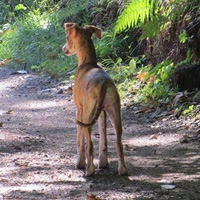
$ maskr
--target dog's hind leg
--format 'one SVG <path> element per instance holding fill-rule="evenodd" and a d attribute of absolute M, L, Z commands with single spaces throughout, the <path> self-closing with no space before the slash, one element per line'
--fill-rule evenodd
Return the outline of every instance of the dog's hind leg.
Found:
<path fill-rule="evenodd" d="M 107 143 L 106 126 L 106 115 L 105 111 L 101 111 L 101 113 L 98 119 L 98 124 L 100 137 L 99 146 L 99 166 L 97 167 L 102 168 L 106 168 L 108 167 L 107 152 Z"/>
<path fill-rule="evenodd" d="M 86 139 L 86 156 L 87 160 L 86 171 L 86 176 L 91 176 L 93 175 L 95 171 L 95 167 L 93 161 L 93 144 L 91 138 L 91 127 L 84 127 L 83 130 L 84 130 L 84 134 Z"/>
<path fill-rule="evenodd" d="M 78 125 L 77 128 L 77 152 L 78 156 L 77 158 L 76 167 L 79 169 L 84 169 L 85 167 L 85 141 L 84 136 L 83 129 L 82 127 Z M 81 121 L 82 119 L 82 110 L 80 107 L 77 111 L 77 119 Z"/>
<path fill-rule="evenodd" d="M 82 131 L 83 130 L 86 142 L 86 176 L 91 176 L 93 175 L 95 171 L 95 167 L 93 161 L 93 144 L 91 138 L 91 131 L 92 127 L 91 126 L 89 127 L 82 127 Z M 88 124 L 92 119 L 93 115 L 92 115 L 95 105 L 95 98 L 93 101 L 93 99 L 89 101 L 85 101 L 87 102 L 83 104 L 83 110 L 82 121 L 83 123 Z"/>
<path fill-rule="evenodd" d="M 115 130 L 117 139 L 116 144 L 116 149 L 118 157 L 118 169 L 119 175 L 126 175 L 127 173 L 127 168 L 125 164 L 123 149 L 122 142 L 121 143 L 122 131 L 121 115 L 120 112 L 120 101 L 119 103 L 118 101 L 114 103 L 109 105 L 106 107 L 106 111 L 110 119 L 112 125 Z"/>

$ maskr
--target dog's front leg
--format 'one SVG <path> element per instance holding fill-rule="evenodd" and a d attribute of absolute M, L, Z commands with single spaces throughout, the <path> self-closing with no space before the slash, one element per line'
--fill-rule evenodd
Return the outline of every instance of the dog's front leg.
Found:
<path fill-rule="evenodd" d="M 87 160 L 86 171 L 86 176 L 91 176 L 93 175 L 95 171 L 95 167 L 93 163 L 93 144 L 91 138 L 91 127 L 87 128 L 84 128 L 83 127 L 86 141 L 86 156 Z"/>
<path fill-rule="evenodd" d="M 84 136 L 83 129 L 82 127 L 78 125 L 77 128 L 77 152 L 78 156 L 76 166 L 79 169 L 85 169 L 85 140 Z M 77 114 L 77 120 L 82 121 L 82 110 L 80 109 L 78 109 Z"/>
<path fill-rule="evenodd" d="M 101 111 L 101 113 L 98 119 L 98 124 L 100 137 L 99 146 L 99 166 L 97 167 L 102 168 L 106 168 L 108 167 L 107 152 L 107 143 L 106 126 L 106 115 L 105 111 Z"/>

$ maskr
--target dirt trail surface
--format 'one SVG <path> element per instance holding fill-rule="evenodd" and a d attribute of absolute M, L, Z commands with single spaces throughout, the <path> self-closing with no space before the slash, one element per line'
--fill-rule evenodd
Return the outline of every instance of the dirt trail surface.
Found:
<path fill-rule="evenodd" d="M 60 199 L 82 200 L 87 199 L 93 200 L 98 199 L 106 199 L 110 200 L 115 199 L 121 200 L 126 199 L 134 199 L 141 200 L 146 199 L 165 200 L 169 199 L 178 200 L 200 200 L 200 135 L 199 131 L 200 123 L 199 119 L 193 122 L 186 119 L 176 119 L 171 115 L 163 111 L 156 111 L 142 112 L 142 108 L 138 106 L 122 107 L 122 114 L 124 131 L 123 142 L 128 170 L 129 170 L 129 176 L 123 177 L 118 176 L 117 171 L 117 160 L 114 146 L 115 136 L 112 127 L 108 123 L 108 152 L 110 166 L 109 170 L 96 170 L 96 175 L 90 178 L 84 177 L 84 171 L 75 169 L 76 151 L 76 126 L 72 121 L 75 117 L 75 109 L 71 94 L 66 93 L 63 83 L 50 79 L 31 74 L 13 74 L 10 69 L 2 68 L 0 72 L 0 188 L 0 199 L 33 199 L 37 200 Z M 93 128 L 93 133 L 92 137 L 94 142 L 95 158 L 95 163 L 97 166 L 98 150 L 98 142 L 99 136 L 97 130 L 97 124 Z"/>

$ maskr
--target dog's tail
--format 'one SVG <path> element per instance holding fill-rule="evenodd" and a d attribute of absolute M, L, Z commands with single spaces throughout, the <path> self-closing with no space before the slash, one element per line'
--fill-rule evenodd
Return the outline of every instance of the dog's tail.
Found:
<path fill-rule="evenodd" d="M 86 124 L 77 120 L 75 122 L 79 125 L 83 127 L 90 127 L 95 124 L 95 123 L 99 116 L 102 110 L 102 106 L 103 102 L 104 99 L 106 94 L 107 88 L 105 84 L 103 84 L 101 88 L 99 100 L 98 98 L 97 100 L 94 107 L 94 112 L 93 117 L 90 123 Z"/>

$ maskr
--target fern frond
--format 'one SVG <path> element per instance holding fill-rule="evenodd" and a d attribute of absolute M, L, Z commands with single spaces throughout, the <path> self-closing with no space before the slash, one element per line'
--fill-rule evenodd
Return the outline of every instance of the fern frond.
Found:
<path fill-rule="evenodd" d="M 142 34 L 139 39 L 140 41 L 147 38 L 151 39 L 152 38 L 156 36 L 165 28 L 168 21 L 168 17 L 167 16 L 163 16 L 159 15 L 160 16 L 154 17 L 153 16 L 152 20 L 147 22 L 141 26 L 142 30 Z"/>
<path fill-rule="evenodd" d="M 132 0 L 132 1 L 124 10 L 118 18 L 117 23 L 115 27 L 115 34 L 129 28 L 137 26 L 138 23 L 144 23 L 146 19 L 147 20 L 149 19 L 153 16 L 153 12 L 154 2 L 157 0 Z"/>

